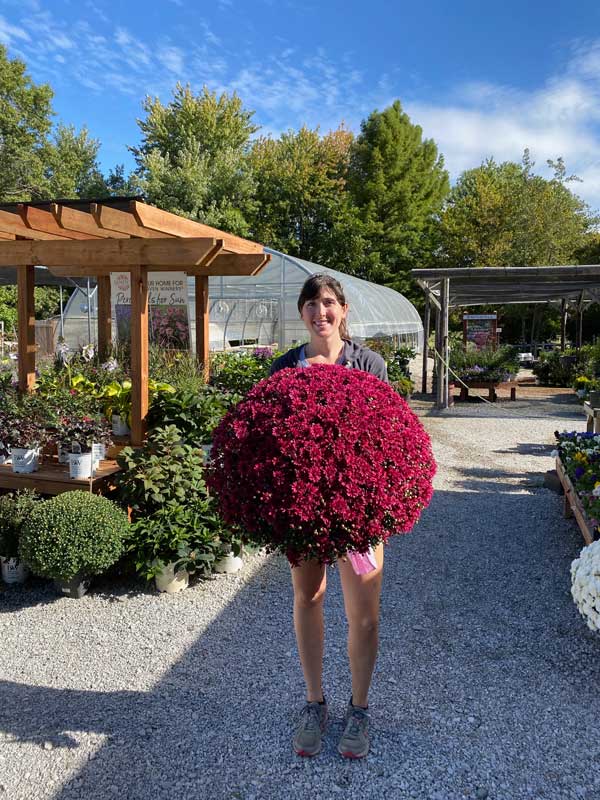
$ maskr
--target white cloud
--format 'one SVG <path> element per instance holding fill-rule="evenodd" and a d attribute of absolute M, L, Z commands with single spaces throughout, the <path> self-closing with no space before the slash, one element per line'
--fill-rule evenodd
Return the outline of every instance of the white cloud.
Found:
<path fill-rule="evenodd" d="M 10 46 L 13 42 L 16 39 L 27 42 L 31 40 L 29 35 L 25 29 L 20 27 L 9 24 L 7 20 L 4 17 L 0 16 L 0 43 Z"/>
<path fill-rule="evenodd" d="M 157 53 L 157 58 L 166 69 L 181 76 L 184 71 L 184 64 L 183 51 L 177 47 L 171 46 L 162 46 Z"/>

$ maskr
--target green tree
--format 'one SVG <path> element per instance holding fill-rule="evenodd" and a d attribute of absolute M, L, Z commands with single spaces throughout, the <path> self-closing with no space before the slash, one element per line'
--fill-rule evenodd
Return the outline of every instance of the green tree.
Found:
<path fill-rule="evenodd" d="M 382 112 L 375 111 L 361 124 L 361 131 L 352 148 L 349 175 L 349 186 L 352 197 L 359 211 L 369 245 L 369 256 L 372 271 L 380 270 L 380 277 L 395 288 L 409 294 L 413 293 L 409 270 L 430 260 L 435 222 L 449 189 L 449 182 L 443 159 L 432 139 L 423 139 L 421 126 L 413 125 L 398 100 Z"/>
<path fill-rule="evenodd" d="M 249 139 L 258 128 L 250 122 L 254 112 L 245 109 L 237 95 L 217 94 L 205 88 L 196 96 L 189 87 L 176 84 L 171 102 L 165 106 L 156 98 L 147 97 L 142 105 L 147 117 L 137 121 L 143 135 L 141 146 L 130 148 L 137 162 L 137 185 L 152 203 L 162 208 L 241 235 L 248 235 L 248 219 L 253 207 L 254 184 L 248 165 Z"/>
<path fill-rule="evenodd" d="M 290 130 L 276 139 L 261 137 L 254 142 L 250 156 L 250 162 L 256 183 L 256 205 L 251 227 L 254 238 L 275 249 L 330 267 L 357 274 L 363 270 L 366 244 L 361 222 L 346 190 L 346 185 L 352 134 L 341 125 L 337 130 L 322 136 L 319 131 L 303 127 L 297 132 Z"/>
<path fill-rule="evenodd" d="M 4 322 L 5 334 L 10 337 L 16 331 L 17 325 L 17 286 L 0 286 L 0 321 Z M 52 287 L 35 287 L 34 293 L 35 313 L 36 319 L 45 319 L 59 313 L 59 289 Z"/>
<path fill-rule="evenodd" d="M 53 132 L 52 139 L 47 145 L 44 152 L 45 172 L 44 192 L 48 198 L 94 198 L 106 196 L 109 192 L 107 183 L 100 170 L 97 159 L 100 144 L 99 140 L 91 138 L 88 131 L 85 127 L 78 133 L 72 125 L 59 124 Z"/>
<path fill-rule="evenodd" d="M 35 85 L 26 73 L 26 65 L 18 59 L 9 60 L 6 48 L 0 44 L 0 202 L 11 202 L 38 196 L 43 189 L 44 181 L 44 155 L 47 144 L 47 137 L 51 128 L 51 101 L 53 94 L 49 84 Z"/>
<path fill-rule="evenodd" d="M 584 245 L 595 221 L 586 204 L 570 190 L 567 184 L 575 179 L 567 176 L 562 159 L 548 162 L 554 169 L 554 176 L 549 180 L 535 174 L 529 152 L 525 151 L 522 163 L 506 162 L 499 164 L 490 158 L 480 166 L 462 173 L 451 192 L 440 219 L 440 263 L 450 266 L 526 266 L 567 264 L 576 262 L 577 253 Z"/>

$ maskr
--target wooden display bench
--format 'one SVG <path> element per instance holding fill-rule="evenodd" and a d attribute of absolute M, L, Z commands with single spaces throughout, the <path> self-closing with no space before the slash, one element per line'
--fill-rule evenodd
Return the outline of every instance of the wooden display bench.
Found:
<path fill-rule="evenodd" d="M 459 400 L 463 402 L 468 399 L 470 389 L 486 389 L 488 392 L 488 398 L 491 403 L 497 401 L 497 390 L 501 388 L 505 389 L 510 388 L 510 401 L 516 401 L 516 390 L 519 383 L 515 380 L 512 381 L 500 382 L 485 381 L 475 382 L 469 382 L 468 387 L 460 385 L 460 395 Z M 450 388 L 454 388 L 456 384 L 450 384 Z"/>
<path fill-rule="evenodd" d="M 565 470 L 559 457 L 556 457 L 556 471 L 564 491 L 564 515 L 566 519 L 574 516 L 580 529 L 586 544 L 591 544 L 594 540 L 595 528 L 591 523 L 589 519 L 578 495 L 570 479 Z"/>
<path fill-rule="evenodd" d="M 587 417 L 587 423 L 586 428 L 587 432 L 600 433 L 600 408 L 593 408 L 589 401 L 584 401 L 583 407 Z"/>
<path fill-rule="evenodd" d="M 0 488 L 14 491 L 22 489 L 32 489 L 42 494 L 55 495 L 69 491 L 76 490 L 90 491 L 94 493 L 105 494 L 112 486 L 112 476 L 120 470 L 115 460 L 109 459 L 101 461 L 94 477 L 90 479 L 74 479 L 70 478 L 68 465 L 59 464 L 57 459 L 46 457 L 37 471 L 30 473 L 16 473 L 12 471 L 12 466 L 5 464 L 0 465 Z"/>

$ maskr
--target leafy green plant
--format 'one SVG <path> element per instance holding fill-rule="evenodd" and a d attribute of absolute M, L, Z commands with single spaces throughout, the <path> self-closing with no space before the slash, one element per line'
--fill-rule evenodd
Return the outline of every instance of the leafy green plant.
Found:
<path fill-rule="evenodd" d="M 149 347 L 149 372 L 150 378 L 158 382 L 167 383 L 171 385 L 178 391 L 194 393 L 202 391 L 206 384 L 203 366 L 197 359 L 194 353 L 184 350 L 166 350 L 153 344 Z"/>
<path fill-rule="evenodd" d="M 181 433 L 182 439 L 188 444 L 197 446 L 209 442 L 212 438 L 212 433 L 231 406 L 242 397 L 238 395 L 228 395 L 212 386 L 204 386 L 199 392 L 180 390 L 170 394 L 164 393 L 157 396 L 153 401 L 148 414 L 148 423 L 149 429 L 160 428 L 170 425 L 176 426 Z"/>
<path fill-rule="evenodd" d="M 115 475 L 115 482 L 121 502 L 132 509 L 132 520 L 137 521 L 140 517 L 150 515 L 158 511 L 164 505 L 172 501 L 180 503 L 191 502 L 197 497 L 205 495 L 203 456 L 201 451 L 183 441 L 181 431 L 172 424 L 162 428 L 157 428 L 150 433 L 143 447 L 136 449 L 127 446 L 118 454 L 117 461 L 122 470 Z"/>
<path fill-rule="evenodd" d="M 104 402 L 103 408 L 105 416 L 109 419 L 114 415 L 118 415 L 130 425 L 131 421 L 132 395 L 132 383 L 130 379 L 126 379 L 122 381 L 114 381 L 108 384 L 104 387 L 100 396 Z M 161 394 L 175 392 L 174 388 L 169 384 L 148 380 L 148 389 L 151 403 Z"/>
<path fill-rule="evenodd" d="M 390 382 L 393 388 L 402 396 L 406 398 L 410 397 L 410 396 L 414 390 L 414 382 L 408 377 L 402 376 Z"/>
<path fill-rule="evenodd" d="M 554 351 L 545 353 L 541 353 L 538 361 L 533 367 L 533 371 L 537 378 L 539 383 L 544 385 L 561 386 L 572 386 L 576 374 L 579 372 L 577 351 L 573 350 L 567 350 L 562 353 L 559 351 Z"/>
<path fill-rule="evenodd" d="M 386 361 L 389 381 L 393 384 L 403 378 L 410 379 L 409 362 L 416 356 L 416 352 L 412 347 L 404 345 L 400 347 L 396 347 L 392 337 L 381 337 L 367 339 L 365 343 L 368 348 L 379 353 Z"/>
<path fill-rule="evenodd" d="M 501 382 L 507 380 L 510 375 L 517 373 L 519 369 L 518 354 L 518 348 L 508 345 L 495 349 L 482 349 L 478 350 L 470 347 L 466 348 L 459 346 L 451 349 L 449 362 L 450 366 L 460 379 L 466 382 L 470 381 L 488 381 Z"/>
<path fill-rule="evenodd" d="M 35 574 L 58 580 L 69 580 L 79 574 L 89 576 L 102 573 L 118 560 L 122 552 L 129 525 L 126 513 L 108 498 L 81 491 L 69 491 L 35 505 L 22 527 L 19 549 L 19 555 Z"/>
<path fill-rule="evenodd" d="M 262 379 L 269 376 L 270 366 L 276 356 L 269 348 L 258 347 L 251 353 L 238 352 L 230 353 L 217 353 L 211 355 L 211 384 L 223 391 L 239 395 L 244 395 L 257 383 Z"/>
<path fill-rule="evenodd" d="M 12 493 L 5 494 L 0 496 L 0 556 L 8 559 L 11 558 L 18 559 L 19 551 L 19 543 L 22 527 L 36 504 L 40 502 L 41 498 L 35 491 L 27 489 Z"/>
<path fill-rule="evenodd" d="M 126 552 L 133 558 L 136 570 L 148 580 L 160 573 L 167 564 L 175 563 L 175 571 L 185 569 L 189 572 L 209 573 L 215 560 L 221 554 L 221 541 L 219 537 L 222 527 L 222 523 L 210 498 L 206 495 L 202 497 L 197 497 L 190 503 L 182 503 L 172 500 L 158 509 L 149 516 L 142 516 L 131 526 L 126 545 Z"/>

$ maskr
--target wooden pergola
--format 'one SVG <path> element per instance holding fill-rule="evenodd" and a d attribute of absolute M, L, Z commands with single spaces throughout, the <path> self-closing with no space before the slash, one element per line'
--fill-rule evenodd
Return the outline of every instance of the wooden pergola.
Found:
<path fill-rule="evenodd" d="M 57 277 L 73 278 L 92 277 L 97 280 L 98 322 L 98 350 L 101 355 L 107 354 L 112 339 L 110 274 L 114 272 L 130 272 L 131 283 L 132 444 L 139 445 L 143 442 L 145 420 L 148 409 L 148 271 L 182 271 L 195 277 L 196 337 L 196 354 L 208 377 L 209 351 L 208 276 L 253 275 L 259 272 L 271 258 L 261 245 L 145 204 L 138 198 L 113 198 L 96 201 L 62 200 L 0 205 L 0 269 L 16 268 L 18 292 L 18 368 L 19 386 L 22 391 L 31 391 L 35 382 L 35 349 L 34 270 L 37 265 L 45 266 Z"/>

